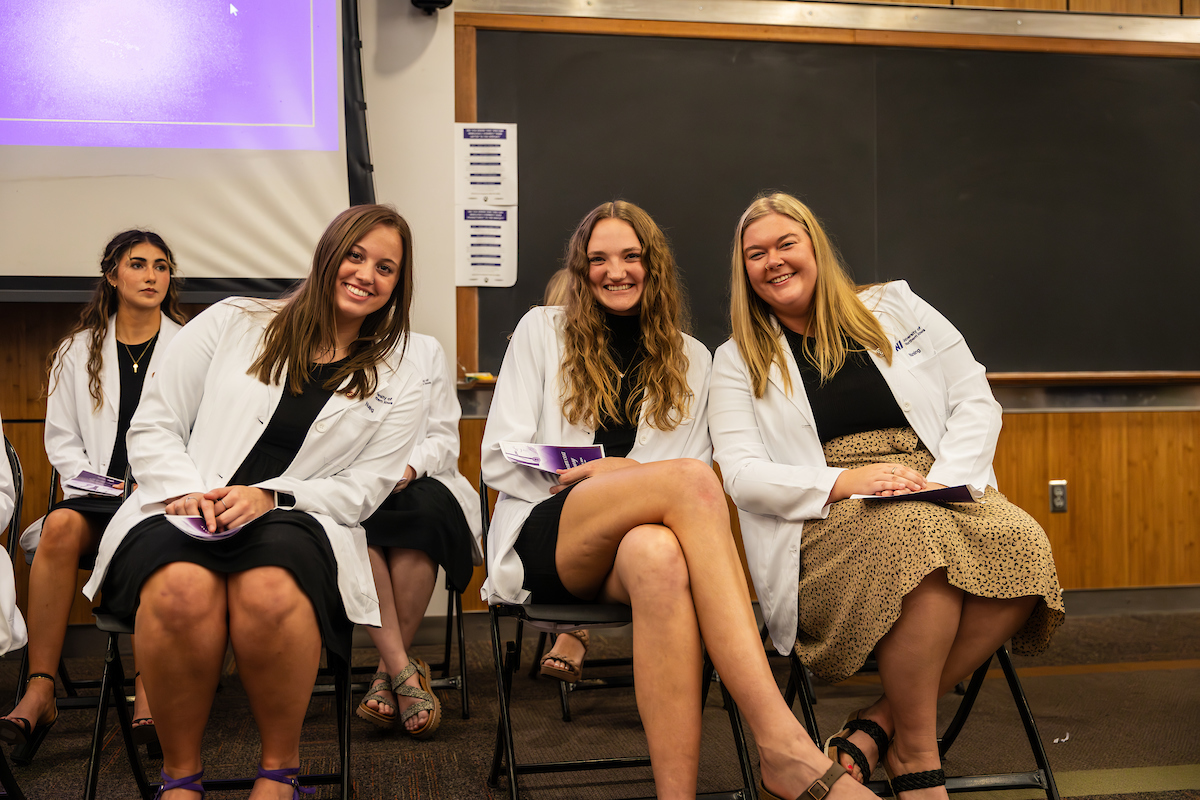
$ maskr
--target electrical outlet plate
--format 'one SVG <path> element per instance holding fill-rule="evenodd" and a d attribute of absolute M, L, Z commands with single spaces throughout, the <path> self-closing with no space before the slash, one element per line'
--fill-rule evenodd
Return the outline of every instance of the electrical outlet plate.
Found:
<path fill-rule="evenodd" d="M 1049 483 L 1049 495 L 1050 511 L 1053 513 L 1064 513 L 1068 511 L 1067 494 L 1067 480 L 1051 480 Z"/>

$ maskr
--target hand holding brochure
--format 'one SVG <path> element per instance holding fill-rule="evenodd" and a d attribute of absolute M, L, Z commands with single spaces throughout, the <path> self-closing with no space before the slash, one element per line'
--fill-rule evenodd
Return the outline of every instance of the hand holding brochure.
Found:
<path fill-rule="evenodd" d="M 892 496 L 866 495 L 855 494 L 848 498 L 885 502 L 926 501 L 931 502 L 973 503 L 977 501 L 973 498 L 969 489 L 965 484 L 957 486 L 948 487 Z"/>
<path fill-rule="evenodd" d="M 193 538 L 204 541 L 215 541 L 231 537 L 245 526 L 238 526 L 213 533 L 208 532 L 203 516 L 192 515 L 175 515 L 167 514 L 164 518 L 174 526 Z"/>
<path fill-rule="evenodd" d="M 604 458 L 603 445 L 573 446 L 541 444 L 517 442 L 501 442 L 501 450 L 506 459 L 512 463 L 537 469 L 556 475 L 558 470 L 567 469 L 591 461 Z"/>
<path fill-rule="evenodd" d="M 123 490 L 124 481 L 104 475 L 100 475 L 86 470 L 65 482 L 66 487 L 82 490 L 89 493 L 113 497 L 121 497 Z"/>

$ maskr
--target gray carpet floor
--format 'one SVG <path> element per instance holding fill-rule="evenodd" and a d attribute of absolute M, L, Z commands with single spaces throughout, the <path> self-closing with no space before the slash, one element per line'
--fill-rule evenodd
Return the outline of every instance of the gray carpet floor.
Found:
<path fill-rule="evenodd" d="M 1069 618 L 1049 650 L 1040 657 L 1015 659 L 1063 796 L 1136 800 L 1200 800 L 1200 612 Z M 356 718 L 352 722 L 353 786 L 356 798 L 423 798 L 427 800 L 505 797 L 506 792 L 486 787 L 497 717 L 496 688 L 484 615 L 469 620 L 467 670 L 471 687 L 471 718 L 464 720 L 457 693 L 442 690 L 444 720 L 434 740 L 422 742 L 378 729 Z M 575 692 L 571 698 L 573 722 L 560 720 L 557 682 L 529 679 L 522 673 L 514 680 L 514 722 L 521 759 L 556 759 L 646 754 L 632 689 Z M 988 678 L 975 709 L 944 764 L 949 775 L 1032 770 L 1033 760 L 1002 676 Z M 29 798 L 76 798 L 81 796 L 95 712 L 66 711 L 31 765 L 14 769 Z M 257 759 L 257 736 L 236 672 L 232 670 L 222 684 L 204 742 L 207 777 L 251 776 Z M 654 794 L 648 768 L 629 770 L 521 777 L 522 796 L 533 800 L 647 797 Z M 717 692 L 706 705 L 700 791 L 721 791 L 741 784 L 729 723 Z M 878 692 L 877 678 L 863 674 L 835 686 L 817 683 L 817 712 L 822 735 L 829 735 L 851 710 L 869 703 Z M 302 748 L 305 771 L 325 771 L 337 765 L 332 697 L 317 697 L 310 705 Z M 138 797 L 112 712 L 102 752 L 99 797 L 113 799 Z M 619 631 L 593 636 L 592 657 L 629 655 L 632 641 Z M 11 657 L 0 662 L 0 696 L 12 697 L 18 664 Z M 99 674 L 100 657 L 70 660 L 74 675 Z M 972 795 L 1016 800 L 1043 795 L 1023 790 Z M 939 712 L 944 722 L 954 714 L 957 697 L 943 699 Z M 781 687 L 787 678 L 787 660 L 772 659 Z M 586 668 L 586 677 L 622 673 L 618 668 Z M 374 654 L 366 648 L 356 650 L 355 663 L 369 664 Z M 524 649 L 527 665 L 536 637 L 527 635 Z M 439 647 L 417 648 L 425 658 L 437 658 Z M 323 787 L 316 797 L 336 797 L 335 789 Z M 246 797 L 241 793 L 216 793 L 214 797 Z M 156 775 L 160 764 L 151 761 L 148 768 Z"/>

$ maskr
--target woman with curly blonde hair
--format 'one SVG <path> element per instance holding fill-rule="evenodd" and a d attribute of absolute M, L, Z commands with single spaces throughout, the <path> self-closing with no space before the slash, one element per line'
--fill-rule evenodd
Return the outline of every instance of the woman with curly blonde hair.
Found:
<path fill-rule="evenodd" d="M 575 229 L 564 260 L 572 278 L 565 306 L 533 308 L 518 324 L 500 372 L 483 442 L 482 471 L 487 483 L 501 491 L 489 535 L 486 594 L 492 603 L 623 603 L 632 606 L 635 685 L 659 799 L 695 797 L 699 761 L 702 642 L 755 734 L 766 784 L 796 796 L 803 788 L 834 780 L 840 771 L 814 747 L 778 692 L 760 643 L 722 489 L 712 468 L 706 401 L 711 359 L 705 346 L 681 331 L 685 314 L 675 263 L 664 234 L 642 209 L 618 200 L 595 208 Z M 503 441 L 575 446 L 603 443 L 606 457 L 552 474 L 508 462 L 500 449 Z M 854 797 L 854 786 L 836 788 L 830 798 Z"/>

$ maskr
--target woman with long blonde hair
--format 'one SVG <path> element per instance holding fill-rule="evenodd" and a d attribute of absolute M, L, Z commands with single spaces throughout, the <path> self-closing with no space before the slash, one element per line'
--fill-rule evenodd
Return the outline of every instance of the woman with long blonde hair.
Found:
<path fill-rule="evenodd" d="M 163 800 L 182 800 L 203 794 L 201 742 L 228 645 L 232 647 L 261 739 L 261 763 L 251 798 L 296 798 L 300 734 L 322 650 L 347 661 L 354 624 L 381 624 L 361 522 L 379 506 L 402 476 L 417 435 L 421 403 L 420 375 L 401 357 L 412 292 L 412 236 L 407 222 L 389 206 L 366 205 L 350 208 L 333 220 L 318 242 L 308 277 L 280 302 L 230 298 L 207 309 L 179 334 L 129 427 L 129 459 L 139 484 L 106 529 L 86 594 L 93 598 L 102 586 L 107 610 L 120 617 L 136 617 L 138 656 L 163 751 Z"/>
<path fill-rule="evenodd" d="M 665 236 L 647 213 L 630 203 L 617 201 L 598 206 L 577 225 L 564 257 L 571 281 L 565 306 L 533 308 L 517 325 L 499 375 L 483 441 L 482 470 L 487 483 L 501 492 L 488 537 L 488 579 L 484 588 L 490 602 L 588 603 L 617 602 L 632 606 L 635 687 L 659 798 L 695 798 L 699 757 L 702 642 L 755 734 L 765 783 L 790 797 L 841 774 L 811 743 L 778 691 L 759 640 L 723 494 L 712 468 L 706 404 L 710 357 L 704 346 L 681 331 L 685 314 L 676 266 Z M 606 457 L 551 474 L 505 460 L 501 442 L 577 445 L 604 444 Z M 872 797 L 867 791 L 838 787 L 830 798 Z"/>
<path fill-rule="evenodd" d="M 59 474 L 64 499 L 22 534 L 21 546 L 35 555 L 30 569 L 28 615 L 30 635 L 28 654 L 29 678 L 22 700 L 0 723 L 0 741 L 18 744 L 15 756 L 31 760 L 56 719 L 55 681 L 81 562 L 95 555 L 103 531 L 121 504 L 121 498 L 94 495 L 66 484 L 84 470 L 124 481 L 128 465 L 125 436 L 146 380 L 163 363 L 165 350 L 186 319 L 179 307 L 175 257 L 165 241 L 155 232 L 133 229 L 116 234 L 104 248 L 95 290 L 72 329 L 61 339 L 48 358 L 45 444 L 48 460 Z M 134 738 L 140 744 L 157 739 L 140 678 L 135 677 Z"/>
<path fill-rule="evenodd" d="M 937 699 L 984 662 L 1011 636 L 1017 652 L 1040 653 L 1064 614 L 1049 541 L 1035 521 L 996 491 L 992 461 L 1002 418 L 981 367 L 954 326 L 902 282 L 855 287 L 815 215 L 793 196 L 778 193 L 760 197 L 745 211 L 735 231 L 731 269 L 732 339 L 717 349 L 710 395 L 710 426 L 726 489 L 738 506 L 746 555 L 772 641 L 785 653 L 792 643 L 803 662 L 824 680 L 840 681 L 856 672 L 874 651 L 884 696 L 851 716 L 825 749 L 860 782 L 882 763 L 896 797 L 946 797 L 935 728 Z M 851 498 L 872 495 L 883 498 L 958 486 L 978 503 L 889 502 Z"/>

